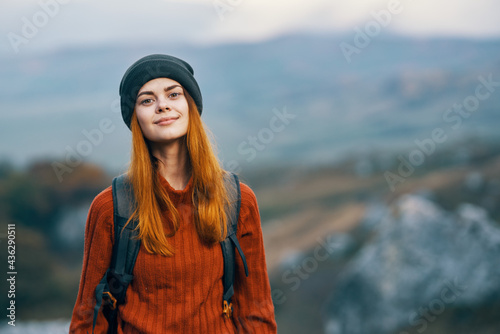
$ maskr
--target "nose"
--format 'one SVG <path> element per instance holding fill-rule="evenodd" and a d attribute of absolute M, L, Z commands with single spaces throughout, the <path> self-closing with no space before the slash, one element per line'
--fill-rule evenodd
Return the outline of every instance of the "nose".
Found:
<path fill-rule="evenodd" d="M 168 99 L 164 98 L 165 97 L 160 97 L 158 100 L 157 113 L 165 112 L 169 110 L 170 110 L 169 103 Z"/>

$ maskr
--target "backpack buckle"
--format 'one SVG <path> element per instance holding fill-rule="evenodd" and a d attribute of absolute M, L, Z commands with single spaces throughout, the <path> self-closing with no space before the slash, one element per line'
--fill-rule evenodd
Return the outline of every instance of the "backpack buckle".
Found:
<path fill-rule="evenodd" d="M 103 292 L 103 299 L 105 299 L 107 303 L 107 305 L 110 305 L 110 308 L 113 310 L 117 309 L 116 308 L 117 301 L 115 297 L 108 291 L 104 291 L 106 292 Z"/>
<path fill-rule="evenodd" d="M 228 303 L 225 299 L 224 301 L 223 309 L 223 313 L 226 317 L 227 318 L 231 318 L 232 314 L 232 303 Z"/>

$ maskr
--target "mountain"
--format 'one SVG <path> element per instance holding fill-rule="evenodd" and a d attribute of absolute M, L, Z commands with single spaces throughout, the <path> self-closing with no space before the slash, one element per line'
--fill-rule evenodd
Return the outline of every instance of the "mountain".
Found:
<path fill-rule="evenodd" d="M 104 47 L 58 50 L 40 55 L 0 59 L 0 107 L 2 121 L 0 125 L 0 156 L 24 164 L 35 158 L 72 159 L 76 153 L 82 159 L 101 164 L 114 171 L 124 169 L 129 158 L 130 134 L 121 119 L 118 101 L 118 88 L 121 77 L 131 63 L 147 53 L 169 53 L 185 59 L 192 64 L 204 98 L 204 119 L 219 144 L 219 153 L 227 168 L 238 169 L 273 164 L 283 165 L 291 163 L 308 166 L 336 161 L 347 153 L 369 151 L 377 147 L 392 148 L 411 147 L 416 140 L 430 137 L 434 128 L 443 128 L 450 142 L 466 135 L 489 137 L 497 135 L 496 127 L 500 119 L 497 106 L 500 101 L 497 83 L 500 79 L 500 40 L 412 39 L 382 35 L 376 37 L 348 62 L 339 47 L 342 42 L 353 44 L 353 36 L 292 35 L 257 43 L 240 43 L 198 47 L 190 46 L 170 47 L 167 40 L 161 46 L 143 45 L 119 45 Z M 480 100 L 475 112 L 466 117 L 453 113 L 454 121 L 444 119 L 446 112 L 456 103 L 470 103 L 467 98 L 474 95 L 478 85 L 489 77 L 494 84 L 488 98 Z M 110 123 L 107 133 L 100 128 L 101 121 Z M 250 136 L 258 142 L 252 145 Z M 291 116 L 279 118 L 278 114 Z"/>

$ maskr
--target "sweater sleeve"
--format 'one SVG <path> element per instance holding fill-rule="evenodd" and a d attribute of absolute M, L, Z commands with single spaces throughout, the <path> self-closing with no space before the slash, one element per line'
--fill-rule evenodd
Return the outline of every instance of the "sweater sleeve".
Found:
<path fill-rule="evenodd" d="M 241 184 L 241 206 L 238 227 L 237 236 L 247 262 L 249 272 L 249 276 L 246 278 L 242 260 L 236 253 L 236 269 L 233 302 L 233 319 L 238 333 L 257 333 L 262 334 L 273 333 L 277 333 L 277 326 L 275 321 L 274 308 L 272 300 L 269 279 L 267 271 L 262 232 L 260 217 L 256 197 L 252 190 L 246 184 Z"/>
<path fill-rule="evenodd" d="M 96 301 L 95 296 L 95 289 L 98 284 L 104 275 L 110 264 L 112 253 L 112 248 L 114 235 L 113 230 L 113 208 L 111 186 L 96 196 L 90 207 L 85 228 L 83 262 L 78 294 L 75 305 L 73 310 L 69 333 L 72 334 L 83 334 L 92 333 L 93 314 Z M 106 333 L 108 325 L 106 320 L 101 312 L 99 311 L 94 334 Z"/>

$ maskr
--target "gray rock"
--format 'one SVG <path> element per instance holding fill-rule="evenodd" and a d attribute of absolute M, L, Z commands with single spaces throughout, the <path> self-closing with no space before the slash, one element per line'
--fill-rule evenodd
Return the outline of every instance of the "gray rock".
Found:
<path fill-rule="evenodd" d="M 379 207 L 375 212 L 380 221 L 375 226 L 370 216 L 366 219 L 375 235 L 356 255 L 341 274 L 335 289 L 322 309 L 326 334 L 378 334 L 393 333 L 399 329 L 412 327 L 421 332 L 451 305 L 473 307 L 500 297 L 500 266 L 494 265 L 500 257 L 500 229 L 489 218 L 486 210 L 471 204 L 463 204 L 454 213 L 446 212 L 430 200 L 417 195 L 404 195 L 381 217 L 380 213 L 385 211 Z"/>

